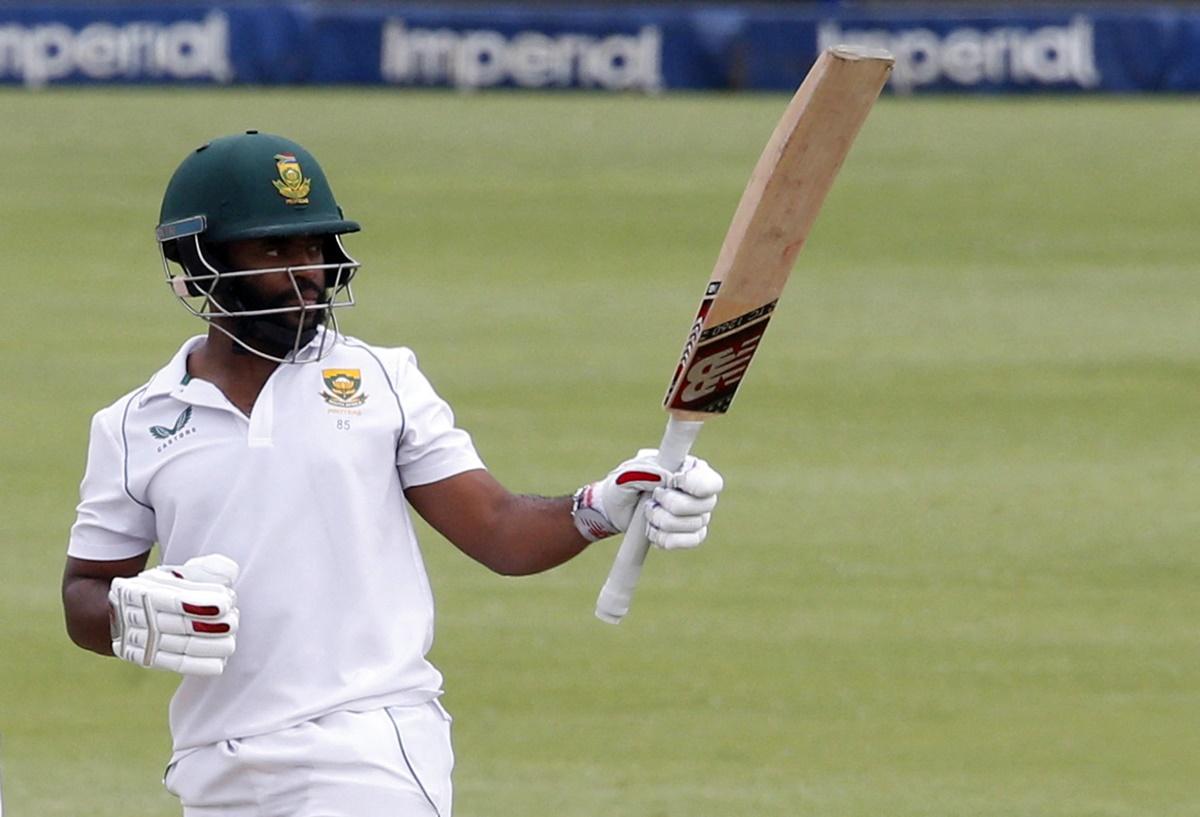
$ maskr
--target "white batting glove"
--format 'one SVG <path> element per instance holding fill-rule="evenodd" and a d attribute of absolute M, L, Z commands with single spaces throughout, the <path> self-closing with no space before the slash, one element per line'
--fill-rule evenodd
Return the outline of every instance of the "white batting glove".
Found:
<path fill-rule="evenodd" d="M 620 464 L 602 480 L 583 486 L 574 496 L 573 516 L 577 529 L 590 542 L 627 530 L 640 498 L 649 491 L 650 497 L 646 507 L 646 535 L 650 542 L 661 548 L 671 549 L 696 547 L 704 541 L 711 514 L 723 485 L 723 478 L 704 460 L 689 455 L 679 470 L 673 474 L 656 463 L 657 449 L 641 449 L 637 456 Z"/>
<path fill-rule="evenodd" d="M 191 559 L 181 566 L 160 566 L 146 570 L 133 578 L 113 578 L 109 594 L 113 654 L 136 665 L 173 671 L 186 675 L 219 676 L 235 647 L 235 636 L 238 626 L 238 613 L 233 585 L 239 570 L 238 565 L 226 556 L 211 554 Z"/>

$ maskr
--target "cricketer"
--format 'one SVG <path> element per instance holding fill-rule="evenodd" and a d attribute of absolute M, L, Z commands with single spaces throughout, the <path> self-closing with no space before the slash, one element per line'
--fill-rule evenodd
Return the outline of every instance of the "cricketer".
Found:
<path fill-rule="evenodd" d="M 249 130 L 204 144 L 185 157 L 165 188 L 157 234 L 167 282 L 178 300 L 207 324 L 206 333 L 189 339 L 145 384 L 96 413 L 62 581 L 68 635 L 82 648 L 183 676 L 168 710 L 173 749 L 163 783 L 181 802 L 184 817 L 449 817 L 452 803 L 450 717 L 439 702 L 444 679 L 426 657 L 433 640 L 434 605 L 409 509 L 469 556 L 501 575 L 530 575 L 560 565 L 598 540 L 628 529 L 640 498 L 648 494 L 645 533 L 661 549 L 692 548 L 704 541 L 723 478 L 695 456 L 670 472 L 646 449 L 569 497 L 515 495 L 497 481 L 407 348 L 377 347 L 339 332 L 336 311 L 354 303 L 350 284 L 359 266 L 342 241 L 360 225 L 344 217 L 319 163 L 302 145 L 278 136 Z M 148 569 L 149 551 L 158 543 L 162 565 Z"/>

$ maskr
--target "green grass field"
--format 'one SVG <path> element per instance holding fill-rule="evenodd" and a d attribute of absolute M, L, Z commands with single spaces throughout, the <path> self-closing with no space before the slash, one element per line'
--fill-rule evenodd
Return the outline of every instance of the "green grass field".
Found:
<path fill-rule="evenodd" d="M 1200 501 L 1200 339 L 1195 137 L 1200 111 L 1194 99 L 884 99 L 869 122 L 828 201 L 733 413 L 707 427 L 697 448 L 725 473 L 728 485 L 706 546 L 694 554 L 653 554 L 631 618 L 611 629 L 590 613 L 613 549 L 603 544 L 551 574 L 519 580 L 496 578 L 426 531 L 424 545 L 440 610 L 434 659 L 447 675 L 446 705 L 456 714 L 456 814 L 666 817 L 833 815 L 840 817 L 1179 817 L 1200 813 Z M 145 380 L 199 324 L 177 306 L 162 283 L 152 232 L 164 182 L 191 146 L 247 126 L 290 134 L 318 154 L 349 214 L 365 225 L 350 247 L 365 263 L 345 329 L 378 344 L 411 345 L 496 474 L 514 490 L 565 494 L 660 435 L 660 397 L 743 184 L 786 99 L 776 96 L 479 95 L 341 91 L 6 91 L 0 92 L 0 228 L 5 256 L 0 421 L 0 760 L 7 817 L 157 817 L 179 813 L 158 782 L 169 749 L 164 710 L 174 681 L 77 650 L 64 635 L 57 588 L 92 412 Z"/>

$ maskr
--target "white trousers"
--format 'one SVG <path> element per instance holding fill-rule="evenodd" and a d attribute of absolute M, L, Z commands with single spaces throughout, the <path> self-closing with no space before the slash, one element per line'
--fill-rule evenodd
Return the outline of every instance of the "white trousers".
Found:
<path fill-rule="evenodd" d="M 450 717 L 437 701 L 413 707 L 392 707 L 364 712 L 336 712 L 279 732 L 205 746 L 184 755 L 167 769 L 163 785 L 181 800 L 185 817 L 450 817 L 452 802 L 451 773 L 454 761 L 450 738 Z"/>

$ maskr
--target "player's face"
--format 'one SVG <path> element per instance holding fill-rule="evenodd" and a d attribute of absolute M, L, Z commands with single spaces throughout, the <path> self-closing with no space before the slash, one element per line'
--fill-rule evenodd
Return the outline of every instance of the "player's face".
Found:
<path fill-rule="evenodd" d="M 287 236 L 253 239 L 231 242 L 225 246 L 225 258 L 229 267 L 235 270 L 279 270 L 240 278 L 239 285 L 244 288 L 243 299 L 252 302 L 256 308 L 275 308 L 311 306 L 327 302 L 326 270 L 306 268 L 325 263 L 323 238 L 311 236 Z M 302 319 L 307 327 L 314 325 L 324 316 L 324 310 L 288 312 L 273 316 L 276 322 L 293 327 Z"/>

